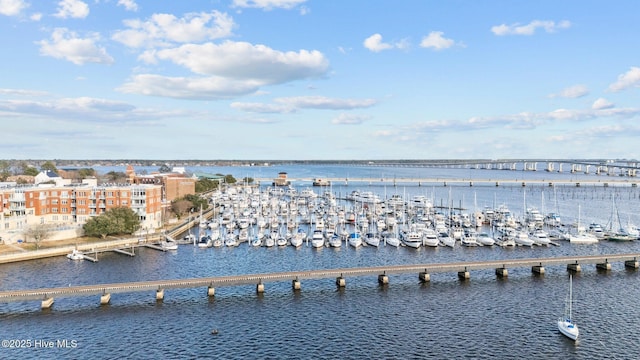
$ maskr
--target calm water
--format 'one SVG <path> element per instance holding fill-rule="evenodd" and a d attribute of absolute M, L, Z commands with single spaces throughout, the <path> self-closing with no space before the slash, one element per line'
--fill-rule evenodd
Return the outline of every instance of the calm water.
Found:
<path fill-rule="evenodd" d="M 491 270 L 472 272 L 470 281 L 460 282 L 455 274 L 433 274 L 430 284 L 420 284 L 416 274 L 390 276 L 390 285 L 379 287 L 376 277 L 348 278 L 346 289 L 338 291 L 332 279 L 303 281 L 301 292 L 292 292 L 289 283 L 267 283 L 264 295 L 257 295 L 253 286 L 218 288 L 214 299 L 207 298 L 205 289 L 166 290 L 164 303 L 156 303 L 154 293 L 113 294 L 109 306 L 100 306 L 98 297 L 57 299 L 52 310 L 40 311 L 38 302 L 0 304 L 0 339 L 59 341 L 65 339 L 75 341 L 76 348 L 0 349 L 0 358 L 296 358 L 553 358 L 636 358 L 640 348 L 638 344 L 638 272 L 627 270 L 619 263 L 609 272 L 597 271 L 594 266 L 583 266 L 583 272 L 574 277 L 575 318 L 580 327 L 581 339 L 575 344 L 558 333 L 555 321 L 562 313 L 569 279 L 565 267 L 548 267 L 545 276 L 533 276 L 528 269 L 509 269 L 509 278 L 499 281 Z M 186 245 L 174 252 L 165 253 L 142 248 L 134 258 L 113 253 L 102 255 L 98 263 L 68 261 L 65 257 L 0 266 L 0 290 L 13 289 L 294 270 L 349 267 L 590 254 L 640 252 L 640 242 L 618 243 L 602 242 L 595 245 L 568 245 L 534 248 L 444 248 L 415 250 L 395 247 L 334 249 L 252 248 L 244 244 L 237 248 L 201 249 Z M 638 223 L 638 191 L 633 188 L 592 188 L 504 187 L 389 187 L 366 185 L 359 190 L 373 190 L 380 194 L 426 194 L 436 202 L 462 204 L 467 208 L 506 203 L 516 214 L 526 205 L 560 212 L 565 221 L 581 215 L 583 221 L 607 223 L 612 211 L 612 196 L 624 220 Z M 333 168 L 338 176 L 351 171 L 374 172 L 380 169 Z M 286 168 L 290 175 L 307 171 L 314 177 L 316 168 Z M 449 176 L 457 171 L 469 174 L 469 170 L 434 170 Z M 332 191 L 343 193 L 357 188 L 336 186 Z M 491 171 L 492 177 L 509 175 L 509 171 Z M 565 176 L 538 172 L 529 176 Z M 277 175 L 279 169 L 262 168 Z M 417 169 L 397 169 L 416 173 Z"/>

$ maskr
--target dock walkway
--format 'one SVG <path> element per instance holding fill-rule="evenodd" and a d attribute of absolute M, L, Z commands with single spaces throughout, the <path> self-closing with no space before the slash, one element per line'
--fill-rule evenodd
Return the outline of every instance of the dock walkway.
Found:
<path fill-rule="evenodd" d="M 488 269 L 495 269 L 498 276 L 505 277 L 509 268 L 531 267 L 534 273 L 544 274 L 544 266 L 566 265 L 568 270 L 580 271 L 580 265 L 596 264 L 598 268 L 610 270 L 612 262 L 624 262 L 625 266 L 635 269 L 639 267 L 640 254 L 611 254 L 605 255 L 518 259 L 506 259 L 500 260 L 408 265 L 394 265 L 371 267 L 313 270 L 211 277 L 107 284 L 86 285 L 51 288 L 0 291 L 0 303 L 35 300 L 42 300 L 42 308 L 51 306 L 53 298 L 64 297 L 100 295 L 107 303 L 111 293 L 123 293 L 155 291 L 157 300 L 163 300 L 165 289 L 194 288 L 200 287 L 208 288 L 208 295 L 213 296 L 215 287 L 246 285 L 255 285 L 258 292 L 264 292 L 264 283 L 291 281 L 295 290 L 300 289 L 300 281 L 306 279 L 318 279 L 335 278 L 338 286 L 343 288 L 347 277 L 376 276 L 381 283 L 388 283 L 388 275 L 412 273 L 418 274 L 421 281 L 430 281 L 429 274 L 436 273 L 457 273 L 461 279 L 469 279 L 469 271 Z"/>

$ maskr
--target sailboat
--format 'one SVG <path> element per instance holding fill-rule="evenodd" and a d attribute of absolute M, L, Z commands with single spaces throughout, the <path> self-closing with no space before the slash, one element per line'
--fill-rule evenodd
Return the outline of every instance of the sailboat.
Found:
<path fill-rule="evenodd" d="M 569 282 L 569 295 L 565 305 L 565 313 L 563 317 L 559 318 L 557 322 L 559 331 L 564 335 L 573 340 L 576 341 L 579 335 L 579 330 L 577 325 L 573 322 L 572 317 L 572 275 L 570 275 Z"/>

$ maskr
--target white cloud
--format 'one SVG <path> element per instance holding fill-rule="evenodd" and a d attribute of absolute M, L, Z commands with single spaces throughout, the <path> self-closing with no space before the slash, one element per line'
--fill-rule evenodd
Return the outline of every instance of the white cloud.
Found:
<path fill-rule="evenodd" d="M 631 67 L 630 70 L 623 74 L 619 75 L 617 81 L 611 84 L 608 89 L 610 91 L 617 92 L 628 88 L 635 87 L 640 87 L 640 67 Z"/>
<path fill-rule="evenodd" d="M 363 43 L 364 47 L 374 52 L 378 52 L 394 48 L 394 45 L 387 43 L 382 42 L 382 35 L 376 33 L 365 39 Z"/>
<path fill-rule="evenodd" d="M 615 117 L 622 118 L 631 118 L 640 115 L 640 109 L 632 108 L 617 108 L 608 107 L 599 109 L 592 108 L 590 109 L 558 109 L 548 112 L 538 113 L 524 112 L 516 114 L 506 115 L 495 117 L 472 117 L 467 122 L 467 126 L 475 128 L 486 128 L 501 127 L 513 129 L 530 129 L 557 121 L 583 121 Z"/>
<path fill-rule="evenodd" d="M 124 6 L 127 11 L 136 11 L 138 10 L 138 6 L 135 0 L 118 0 L 117 6 Z"/>
<path fill-rule="evenodd" d="M 0 88 L 0 95 L 9 95 L 30 96 L 43 96 L 49 94 L 46 92 L 34 90 L 14 89 Z"/>
<path fill-rule="evenodd" d="M 232 98 L 256 92 L 264 83 L 251 80 L 239 81 L 216 76 L 206 77 L 172 77 L 150 74 L 135 75 L 129 82 L 122 85 L 118 90 L 125 93 L 132 93 L 153 96 L 167 97 L 181 99 L 211 100 Z"/>
<path fill-rule="evenodd" d="M 103 117 L 108 117 L 108 114 L 123 112 L 129 112 L 135 109 L 135 106 L 123 102 L 87 97 L 79 97 L 77 98 L 64 98 L 51 101 L 34 101 L 14 100 L 0 101 L 0 111 L 28 114 L 49 116 L 58 116 L 56 115 L 70 116 L 74 114 L 101 113 Z"/>
<path fill-rule="evenodd" d="M 58 4 L 58 12 L 54 16 L 61 18 L 86 18 L 89 13 L 89 6 L 84 2 L 80 0 L 61 0 Z"/>
<path fill-rule="evenodd" d="M 32 21 L 36 21 L 36 22 L 41 20 L 43 15 L 42 13 L 35 13 L 31 15 L 29 17 Z"/>
<path fill-rule="evenodd" d="M 371 107 L 379 102 L 374 99 L 346 99 L 332 98 L 321 96 L 302 96 L 296 97 L 277 98 L 274 100 L 275 104 L 253 103 L 243 103 L 237 102 L 230 105 L 236 109 L 248 112 L 267 113 L 289 113 L 306 108 L 328 110 L 347 110 Z M 349 114 L 351 121 L 362 121 L 368 118 L 363 116 L 357 117 Z M 347 121 L 347 115 L 337 118 L 343 121 Z"/>
<path fill-rule="evenodd" d="M 306 2 L 308 0 L 233 0 L 232 7 L 245 8 L 260 8 L 266 10 L 271 10 L 275 8 L 290 9 L 294 8 L 298 5 Z"/>
<path fill-rule="evenodd" d="M 421 40 L 420 46 L 424 48 L 431 48 L 435 50 L 441 50 L 449 48 L 455 45 L 455 41 L 451 39 L 445 38 L 443 35 L 444 33 L 440 31 L 431 31 L 427 36 L 423 37 L 422 42 Z"/>
<path fill-rule="evenodd" d="M 524 25 L 517 23 L 509 25 L 503 24 L 491 27 L 491 31 L 497 36 L 512 35 L 533 35 L 538 28 L 542 28 L 548 33 L 552 33 L 560 29 L 565 29 L 570 27 L 571 23 L 566 20 L 561 21 L 557 23 L 553 21 L 534 20 L 528 24 Z"/>
<path fill-rule="evenodd" d="M 124 21 L 124 25 L 130 29 L 117 31 L 113 34 L 112 39 L 132 48 L 166 46 L 176 43 L 198 42 L 223 38 L 230 36 L 235 25 L 234 20 L 228 15 L 215 10 L 210 12 L 192 13 L 185 14 L 181 19 L 171 14 L 153 14 L 150 19 L 143 21 L 137 19 Z"/>
<path fill-rule="evenodd" d="M 560 92 L 556 94 L 550 94 L 549 97 L 554 98 L 558 97 L 565 98 L 577 98 L 582 97 L 588 94 L 589 92 L 588 88 L 584 85 L 576 85 L 564 89 Z"/>
<path fill-rule="evenodd" d="M 603 98 L 597 98 L 592 105 L 592 109 L 597 110 L 605 109 L 609 109 L 614 107 L 614 104 Z"/>
<path fill-rule="evenodd" d="M 287 105 L 275 104 L 252 103 L 248 103 L 234 102 L 230 106 L 235 109 L 247 112 L 256 113 L 288 113 L 296 111 L 293 107 Z"/>
<path fill-rule="evenodd" d="M 22 0 L 0 0 L 0 14 L 7 16 L 15 16 L 20 14 L 22 10 L 28 7 L 30 5 L 26 1 Z"/>
<path fill-rule="evenodd" d="M 319 109 L 340 110 L 360 108 L 368 108 L 378 103 L 378 101 L 374 99 L 344 99 L 330 98 L 322 96 L 300 96 L 298 97 L 277 98 L 275 101 L 282 104 L 286 104 L 295 108 L 308 108 Z"/>
<path fill-rule="evenodd" d="M 216 99 L 231 98 L 257 92 L 261 86 L 279 84 L 304 79 L 324 76 L 328 69 L 328 61 L 321 52 L 302 50 L 295 52 L 284 52 L 275 50 L 263 45 L 255 45 L 244 42 L 226 41 L 220 44 L 209 43 L 201 44 L 186 44 L 176 48 L 146 51 L 138 58 L 149 63 L 155 63 L 160 60 L 166 60 L 182 66 L 202 76 L 186 77 L 171 77 L 149 74 L 142 74 L 135 77 L 118 89 L 123 92 L 188 99 Z"/>
<path fill-rule="evenodd" d="M 342 113 L 335 118 L 331 122 L 332 124 L 341 125 L 358 125 L 372 118 L 370 116 L 364 115 L 346 114 Z"/>
<path fill-rule="evenodd" d="M 324 55 L 318 51 L 312 50 L 305 50 L 284 52 L 272 49 L 264 45 L 255 45 L 245 42 L 238 42 L 226 41 L 220 44 L 207 43 L 203 44 L 187 44 L 176 48 L 159 50 L 154 55 L 155 59 L 168 60 L 185 67 L 195 73 L 206 75 L 213 75 L 245 80 L 254 79 L 265 84 L 274 84 L 324 75 L 328 69 L 328 62 Z"/>
<path fill-rule="evenodd" d="M 385 50 L 397 48 L 395 49 L 405 49 L 409 47 L 409 42 L 405 39 L 398 41 L 394 43 L 386 43 L 382 41 L 382 37 L 380 34 L 376 33 L 365 39 L 363 43 L 364 47 L 373 52 L 379 52 Z"/>
<path fill-rule="evenodd" d="M 89 63 L 97 63 L 110 64 L 115 61 L 106 51 L 103 47 L 96 46 L 96 42 L 100 40 L 98 33 L 91 33 L 85 38 L 80 38 L 76 33 L 64 28 L 56 28 L 51 35 L 51 41 L 43 40 L 36 42 L 40 47 L 40 55 L 53 57 L 59 59 L 64 59 L 78 65 Z"/>

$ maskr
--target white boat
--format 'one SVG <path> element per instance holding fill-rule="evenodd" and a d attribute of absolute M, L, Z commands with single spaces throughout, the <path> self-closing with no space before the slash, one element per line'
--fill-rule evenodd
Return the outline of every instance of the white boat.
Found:
<path fill-rule="evenodd" d="M 266 236 L 268 237 L 265 237 L 263 242 L 265 247 L 271 247 L 275 246 L 275 238 L 274 238 L 270 236 Z"/>
<path fill-rule="evenodd" d="M 588 231 L 599 239 L 603 239 L 605 237 L 605 233 L 601 225 L 596 223 L 592 223 L 589 225 L 589 229 Z"/>
<path fill-rule="evenodd" d="M 555 227 L 561 226 L 562 224 L 560 216 L 556 213 L 550 213 L 545 216 L 544 220 L 544 224 L 548 226 Z"/>
<path fill-rule="evenodd" d="M 228 234 L 224 241 L 224 245 L 228 247 L 234 247 L 239 245 L 237 244 L 239 244 L 237 235 L 233 234 Z"/>
<path fill-rule="evenodd" d="M 165 240 L 160 243 L 160 245 L 163 250 L 177 250 L 178 248 L 178 244 L 174 241 L 169 240 Z"/>
<path fill-rule="evenodd" d="M 400 234 L 400 239 L 404 245 L 413 248 L 419 248 L 422 244 L 422 235 L 420 232 L 414 231 L 405 231 Z"/>
<path fill-rule="evenodd" d="M 341 247 L 342 243 L 342 241 L 338 235 L 337 234 L 333 234 L 328 240 L 330 246 L 336 248 L 337 248 Z"/>
<path fill-rule="evenodd" d="M 455 247 L 455 239 L 449 236 L 449 234 L 445 232 L 440 232 L 438 235 L 438 239 L 441 245 L 451 247 Z"/>
<path fill-rule="evenodd" d="M 399 238 L 396 236 L 392 234 L 388 234 L 390 235 L 385 236 L 384 239 L 386 245 L 394 246 L 395 247 L 399 247 L 401 243 Z"/>
<path fill-rule="evenodd" d="M 598 243 L 599 241 L 598 237 L 594 234 L 586 231 L 582 226 L 574 232 L 567 234 L 567 238 L 571 244 L 591 244 Z"/>
<path fill-rule="evenodd" d="M 483 232 L 478 234 L 477 239 L 478 243 L 484 246 L 492 246 L 496 243 L 495 239 L 485 232 Z"/>
<path fill-rule="evenodd" d="M 532 247 L 534 243 L 534 241 L 530 238 L 526 232 L 522 231 L 517 231 L 514 238 L 515 243 L 520 246 L 527 246 Z"/>
<path fill-rule="evenodd" d="M 312 235 L 311 242 L 312 247 L 315 248 L 320 248 L 324 247 L 325 243 L 323 232 L 321 229 L 315 229 Z"/>
<path fill-rule="evenodd" d="M 532 232 L 530 237 L 534 242 L 535 245 L 542 246 L 548 246 L 552 243 L 549 237 L 547 232 L 541 229 L 538 229 L 533 232 Z"/>
<path fill-rule="evenodd" d="M 477 240 L 477 233 L 474 229 L 468 228 L 464 233 L 463 237 L 460 240 L 462 245 L 470 247 L 474 246 L 478 246 L 479 244 Z"/>
<path fill-rule="evenodd" d="M 431 247 L 435 247 L 439 246 L 440 241 L 437 234 L 434 229 L 428 228 L 423 233 L 423 239 L 422 237 L 423 245 L 426 246 Z"/>
<path fill-rule="evenodd" d="M 557 322 L 558 326 L 558 329 L 562 334 L 575 341 L 579 335 L 579 330 L 577 325 L 573 322 L 572 317 L 572 275 L 570 275 L 569 288 L 569 293 L 568 298 L 565 303 L 565 313 L 563 317 L 559 318 Z"/>
<path fill-rule="evenodd" d="M 285 236 L 279 236 L 276 240 L 276 245 L 279 246 L 286 246 L 288 242 Z"/>
<path fill-rule="evenodd" d="M 365 244 L 376 247 L 378 247 L 380 243 L 380 239 L 376 234 L 370 233 L 366 233 L 364 237 L 364 240 Z"/>
<path fill-rule="evenodd" d="M 347 242 L 349 245 L 355 248 L 357 248 L 361 246 L 362 244 L 362 238 L 360 234 L 361 233 L 355 232 L 348 234 Z"/>
<path fill-rule="evenodd" d="M 84 259 L 84 255 L 79 251 L 76 249 L 75 249 L 69 254 L 67 254 L 67 258 L 71 260 L 82 260 Z"/>
<path fill-rule="evenodd" d="M 251 243 L 251 245 L 255 247 L 259 247 L 262 246 L 262 239 L 256 235 L 256 236 L 252 238 Z"/>
<path fill-rule="evenodd" d="M 297 248 L 302 246 L 304 241 L 305 240 L 307 235 L 305 230 L 301 228 L 298 228 L 297 232 L 292 236 L 289 242 L 291 246 Z"/>
<path fill-rule="evenodd" d="M 212 247 L 212 242 L 211 238 L 207 235 L 203 235 L 205 236 L 201 236 L 199 241 L 198 242 L 197 246 L 201 248 L 205 248 Z"/>

